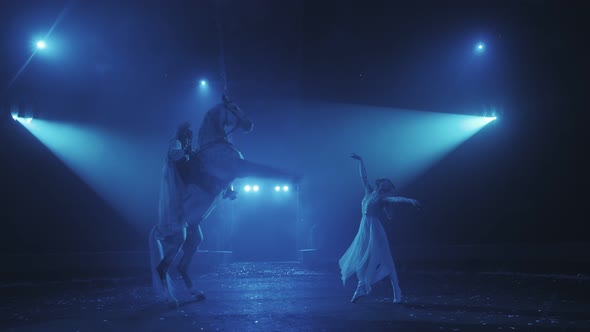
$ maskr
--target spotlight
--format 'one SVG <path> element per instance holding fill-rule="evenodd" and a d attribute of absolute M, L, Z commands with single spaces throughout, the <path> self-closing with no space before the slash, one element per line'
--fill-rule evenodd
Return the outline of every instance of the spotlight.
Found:
<path fill-rule="evenodd" d="M 45 49 L 47 45 L 46 45 L 45 41 L 41 40 L 38 40 L 36 44 L 37 48 L 43 50 L 41 49 Z"/>
<path fill-rule="evenodd" d="M 485 50 L 485 44 L 482 42 L 480 42 L 476 44 L 474 50 L 476 54 L 482 54 Z"/>
<path fill-rule="evenodd" d="M 200 83 L 201 87 L 205 87 L 207 84 L 208 83 L 204 80 L 201 80 Z"/>
<path fill-rule="evenodd" d="M 254 185 L 252 189 L 254 189 L 252 190 L 256 192 L 259 191 L 259 186 L 258 185 Z"/>
<path fill-rule="evenodd" d="M 281 190 L 281 187 L 279 186 L 275 186 L 275 191 L 277 191 L 277 192 Z"/>
<path fill-rule="evenodd" d="M 33 119 L 32 117 L 28 117 L 25 119 L 27 123 L 31 123 Z"/>
<path fill-rule="evenodd" d="M 287 186 L 283 186 L 283 191 L 288 191 L 289 189 L 289 187 Z"/>
<path fill-rule="evenodd" d="M 18 107 L 13 105 L 11 108 L 11 115 L 13 119 L 14 120 L 16 121 L 18 117 L 19 113 L 19 111 Z"/>
<path fill-rule="evenodd" d="M 246 185 L 244 188 L 245 191 L 248 192 L 252 189 L 251 188 L 249 185 Z"/>

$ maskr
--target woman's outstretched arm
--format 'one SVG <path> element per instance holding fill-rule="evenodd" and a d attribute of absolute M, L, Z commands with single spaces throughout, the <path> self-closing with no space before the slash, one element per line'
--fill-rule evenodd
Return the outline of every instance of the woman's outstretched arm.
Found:
<path fill-rule="evenodd" d="M 365 193 L 369 193 L 373 191 L 373 189 L 369 184 L 366 171 L 365 165 L 363 160 L 362 157 L 361 157 L 354 153 L 353 154 L 352 152 L 351 157 L 352 158 L 359 161 L 359 170 L 361 178 L 365 191 Z"/>
<path fill-rule="evenodd" d="M 387 196 L 389 197 L 385 197 L 382 199 L 384 202 L 398 204 L 402 203 L 403 204 L 410 204 L 413 206 L 417 208 L 421 208 L 421 203 L 417 200 L 404 197 L 392 196 Z"/>

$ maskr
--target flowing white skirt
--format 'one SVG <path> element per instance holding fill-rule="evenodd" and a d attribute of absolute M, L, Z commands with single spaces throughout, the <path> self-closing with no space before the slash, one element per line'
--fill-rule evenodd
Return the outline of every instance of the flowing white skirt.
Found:
<path fill-rule="evenodd" d="M 386 233 L 379 219 L 374 216 L 363 215 L 357 235 L 350 246 L 339 261 L 343 284 L 351 275 L 356 273 L 359 280 L 360 287 L 364 287 L 367 294 L 371 291 L 372 285 L 395 272 L 395 268 Z"/>

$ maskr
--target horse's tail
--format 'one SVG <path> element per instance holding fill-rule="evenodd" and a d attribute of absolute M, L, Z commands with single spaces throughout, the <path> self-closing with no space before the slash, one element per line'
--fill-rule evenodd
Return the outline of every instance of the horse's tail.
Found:
<path fill-rule="evenodd" d="M 163 285 L 158 272 L 157 269 L 158 266 L 163 259 L 163 249 L 159 241 L 156 236 L 158 225 L 155 225 L 150 232 L 149 237 L 150 264 L 152 277 L 152 285 L 154 290 L 158 296 L 162 296 L 166 297 L 169 295 L 174 297 L 174 290 L 173 286 L 172 281 L 168 275 L 166 277 L 166 285 Z"/>

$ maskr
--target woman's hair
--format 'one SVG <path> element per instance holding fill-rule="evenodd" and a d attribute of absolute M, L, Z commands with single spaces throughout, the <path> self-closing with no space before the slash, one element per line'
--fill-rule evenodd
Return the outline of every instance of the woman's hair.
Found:
<path fill-rule="evenodd" d="M 390 179 L 384 178 L 380 178 L 375 181 L 378 186 L 381 182 L 387 182 L 391 185 L 393 189 L 396 189 L 395 185 L 393 183 Z"/>
<path fill-rule="evenodd" d="M 177 130 L 176 137 L 177 139 L 181 139 L 188 136 L 190 138 L 192 138 L 193 134 L 191 128 L 191 124 L 188 122 L 184 122 L 179 126 Z"/>

